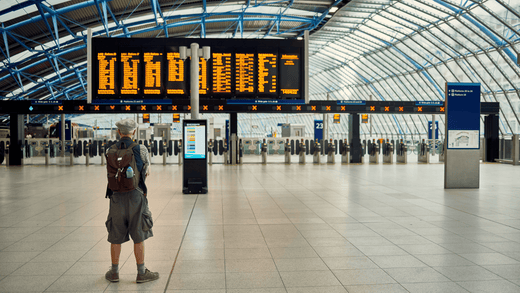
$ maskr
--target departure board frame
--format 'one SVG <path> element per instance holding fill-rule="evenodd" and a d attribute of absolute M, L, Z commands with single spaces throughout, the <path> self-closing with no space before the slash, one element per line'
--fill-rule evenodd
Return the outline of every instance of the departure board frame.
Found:
<path fill-rule="evenodd" d="M 206 92 L 201 87 L 200 98 L 222 100 L 256 100 L 267 102 L 277 100 L 305 100 L 304 40 L 214 39 L 139 38 L 92 38 L 92 82 L 89 86 L 92 93 L 93 102 L 104 100 L 168 100 L 172 101 L 190 98 L 190 60 L 181 61 L 178 54 L 180 45 L 189 48 L 191 43 L 198 43 L 200 47 L 207 46 L 211 48 L 212 59 L 207 61 L 206 71 L 207 77 Z M 127 76 L 136 69 L 122 65 L 122 60 L 127 52 L 138 53 L 137 87 L 122 89 L 123 84 L 129 85 L 132 80 Z M 107 70 L 107 63 L 100 63 L 98 54 L 116 52 L 116 57 L 108 56 L 116 59 L 113 71 Z M 237 54 L 249 54 L 247 63 L 249 74 L 241 76 Z M 152 78 L 150 76 L 151 64 L 160 71 Z M 295 57 L 296 62 L 281 58 L 288 55 Z M 213 55 L 222 59 L 220 64 L 214 63 Z M 147 54 L 151 52 L 160 54 L 152 58 Z M 106 90 L 112 85 L 109 81 L 113 77 L 113 89 Z M 248 80 L 241 89 L 239 82 Z M 100 82 L 104 82 L 104 88 L 100 88 Z M 151 80 L 155 82 L 152 87 L 145 85 L 152 85 Z M 287 72 L 292 76 L 283 76 Z M 105 65 L 105 68 L 100 68 L 100 64 Z"/>

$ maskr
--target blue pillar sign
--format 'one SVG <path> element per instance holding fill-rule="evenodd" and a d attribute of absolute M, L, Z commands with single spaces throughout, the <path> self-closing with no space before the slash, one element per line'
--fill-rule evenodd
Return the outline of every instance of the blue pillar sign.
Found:
<path fill-rule="evenodd" d="M 314 138 L 315 142 L 316 140 L 321 141 L 323 138 L 323 120 L 314 120 Z"/>
<path fill-rule="evenodd" d="M 428 139 L 432 139 L 432 121 L 429 121 L 428 124 L 429 126 Z M 439 139 L 439 135 L 437 134 L 439 134 L 438 130 L 439 128 L 438 121 L 436 121 L 435 124 L 436 124 L 435 129 L 435 139 Z"/>
<path fill-rule="evenodd" d="M 480 149 L 480 84 L 462 83 L 447 83 L 447 109 L 446 113 L 447 117 L 447 145 L 448 149 Z"/>

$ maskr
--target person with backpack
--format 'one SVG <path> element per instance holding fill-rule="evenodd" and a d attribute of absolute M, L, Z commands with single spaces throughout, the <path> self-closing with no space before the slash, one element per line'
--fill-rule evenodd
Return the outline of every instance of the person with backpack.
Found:
<path fill-rule="evenodd" d="M 136 279 L 137 284 L 159 279 L 159 273 L 149 271 L 144 264 L 144 241 L 153 235 L 152 228 L 153 224 L 151 212 L 148 207 L 147 190 L 144 179 L 150 174 L 150 161 L 148 152 L 145 146 L 136 144 L 132 139 L 138 124 L 132 119 L 127 119 L 116 122 L 117 131 L 121 139 L 107 149 L 105 156 L 107 164 L 108 182 L 106 197 L 110 199 L 109 213 L 105 224 L 108 232 L 108 240 L 111 244 L 111 254 L 112 266 L 105 276 L 108 281 L 119 282 L 119 258 L 121 250 L 121 244 L 130 240 L 130 235 L 134 243 L 134 253 L 136 260 L 138 272 Z"/>

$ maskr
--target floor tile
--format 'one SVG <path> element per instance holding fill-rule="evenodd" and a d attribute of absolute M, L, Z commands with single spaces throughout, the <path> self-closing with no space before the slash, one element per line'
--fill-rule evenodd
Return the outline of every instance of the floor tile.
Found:
<path fill-rule="evenodd" d="M 272 259 L 226 259 L 225 266 L 226 272 L 232 273 L 251 272 L 277 272 L 277 267 Z"/>
<path fill-rule="evenodd" d="M 487 280 L 493 280 L 502 279 L 501 277 L 480 266 L 463 266 L 461 267 L 451 266 L 449 267 L 433 267 L 434 269 L 450 279 L 450 280 L 454 281 Z"/>
<path fill-rule="evenodd" d="M 379 268 L 371 259 L 365 256 L 361 256 L 357 257 L 333 257 L 321 258 L 331 270 L 337 270 L 346 269 L 344 270 L 353 269 L 372 269 Z"/>
<path fill-rule="evenodd" d="M 167 290 L 173 289 L 194 290 L 221 289 L 225 288 L 226 278 L 224 273 L 206 273 L 202 274 L 172 274 Z"/>
<path fill-rule="evenodd" d="M 409 255 L 401 255 L 397 256 L 370 256 L 370 259 L 380 267 L 383 268 L 396 268 L 417 267 L 426 267 L 427 265 L 418 259 L 413 256 Z"/>
<path fill-rule="evenodd" d="M 476 264 L 481 265 L 495 265 L 499 264 L 503 265 L 520 264 L 520 262 L 516 260 L 499 253 L 472 253 L 470 254 L 460 254 L 460 256 L 469 260 Z"/>
<path fill-rule="evenodd" d="M 438 282 L 446 282 L 451 281 L 438 272 L 433 269 L 428 267 L 429 268 L 395 268 L 385 269 L 386 273 L 387 273 L 399 283 L 415 283 Z"/>
<path fill-rule="evenodd" d="M 13 276 L 21 275 L 28 276 L 60 276 L 69 270 L 74 264 L 74 262 L 53 262 L 51 266 L 49 263 L 37 262 L 28 262 L 22 266 L 12 273 Z M 102 271 L 98 271 L 98 273 L 102 273 Z M 107 267 L 105 264 L 105 268 Z M 0 265 L 3 266 L 4 264 Z"/>
<path fill-rule="evenodd" d="M 278 272 L 256 272 L 252 273 L 226 273 L 226 288 L 238 288 L 242 289 L 255 288 L 269 288 L 284 287 L 282 281 Z"/>
<path fill-rule="evenodd" d="M 280 274 L 282 278 L 284 284 L 286 288 L 295 287 L 302 287 L 325 286 L 340 286 L 341 284 L 333 273 L 329 271 L 302 271 L 298 272 L 290 271 L 292 272 L 281 271 Z"/>
<path fill-rule="evenodd" d="M 51 291 L 67 291 L 71 292 L 97 290 L 104 290 L 108 288 L 111 283 L 105 279 L 104 273 L 96 275 L 85 275 L 81 277 L 69 275 L 71 276 L 64 275 L 55 279 L 55 282 L 46 290 Z M 122 283 L 123 276 L 120 275 L 120 283 Z M 133 277 L 135 283 L 135 274 Z"/>
<path fill-rule="evenodd" d="M 281 258 L 279 259 L 275 259 L 276 267 L 280 272 L 285 271 L 315 271 L 322 270 L 326 271 L 330 269 L 326 265 L 321 258 Z"/>
<path fill-rule="evenodd" d="M 494 292 L 507 293 L 520 292 L 520 286 L 512 283 L 505 280 L 495 280 L 491 281 L 476 281 L 456 282 L 467 290 L 471 292 L 477 292 L 490 293 Z"/>
<path fill-rule="evenodd" d="M 406 283 L 400 284 L 407 290 L 411 293 L 466 293 L 470 291 L 468 291 L 458 284 L 454 282 L 439 282 L 435 283 Z"/>
<path fill-rule="evenodd" d="M 287 293 L 347 293 L 347 290 L 342 286 L 332 286 L 330 287 L 293 287 L 287 288 Z"/>
<path fill-rule="evenodd" d="M 344 286 L 357 285 L 387 284 L 397 283 L 396 281 L 389 276 L 386 272 L 381 269 L 352 269 L 348 270 L 333 270 L 333 272 L 340 281 Z"/>
<path fill-rule="evenodd" d="M 381 284 L 377 285 L 359 285 L 345 286 L 349 293 L 378 293 L 382 292 L 387 293 L 403 293 L 408 292 L 407 290 L 403 288 L 400 284 Z"/>

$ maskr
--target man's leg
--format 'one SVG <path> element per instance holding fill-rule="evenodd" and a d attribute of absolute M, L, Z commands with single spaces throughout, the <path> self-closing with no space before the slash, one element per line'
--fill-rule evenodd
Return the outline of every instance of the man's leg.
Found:
<path fill-rule="evenodd" d="M 144 240 L 143 242 L 137 243 L 134 244 L 134 254 L 138 265 L 144 264 Z"/>
<path fill-rule="evenodd" d="M 106 279 L 112 282 L 116 282 L 119 281 L 119 261 L 121 249 L 121 244 L 111 244 L 111 254 L 112 266 L 110 270 L 105 274 Z"/>
<path fill-rule="evenodd" d="M 111 244 L 111 254 L 112 264 L 114 265 L 118 265 L 119 263 L 120 254 L 121 250 L 121 244 Z"/>

